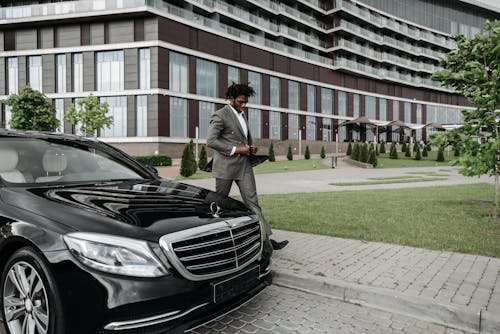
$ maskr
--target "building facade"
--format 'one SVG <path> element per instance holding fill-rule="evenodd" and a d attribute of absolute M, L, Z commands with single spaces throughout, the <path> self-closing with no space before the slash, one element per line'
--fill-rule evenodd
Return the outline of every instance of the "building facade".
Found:
<path fill-rule="evenodd" d="M 429 123 L 461 124 L 461 111 L 469 106 L 464 98 L 430 80 L 430 75 L 439 68 L 439 57 L 456 46 L 451 36 L 457 32 L 469 36 L 480 33 L 485 21 L 500 18 L 500 8 L 474 0 L 453 1 L 449 0 L 305 0 L 289 1 L 267 0 L 168 0 L 0 1 L 0 69 L 0 88 L 1 119 L 3 126 L 9 127 L 10 109 L 1 102 L 27 84 L 44 93 L 53 103 L 61 120 L 68 107 L 80 98 L 92 94 L 108 104 L 114 122 L 111 128 L 101 130 L 99 136 L 104 140 L 124 148 L 132 154 L 164 153 L 180 157 L 183 144 L 192 139 L 205 140 L 210 114 L 225 103 L 224 91 L 231 82 L 250 82 L 257 93 L 250 101 L 247 117 L 252 134 L 262 146 L 274 142 L 276 154 L 285 154 L 289 143 L 295 147 L 300 139 L 315 150 L 351 140 L 376 140 L 374 130 L 363 125 L 341 126 L 343 122 L 361 116 L 376 121 L 400 120 L 417 128 L 411 132 L 394 126 L 379 134 L 378 140 L 401 142 L 407 136 L 426 139 L 431 130 L 422 126 Z M 63 121 L 59 131 L 70 133 L 78 130 Z"/>

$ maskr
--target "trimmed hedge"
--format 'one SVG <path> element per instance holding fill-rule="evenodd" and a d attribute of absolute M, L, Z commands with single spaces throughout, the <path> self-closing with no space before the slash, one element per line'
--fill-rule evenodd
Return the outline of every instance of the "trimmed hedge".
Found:
<path fill-rule="evenodd" d="M 146 156 L 135 156 L 134 159 L 144 165 L 155 166 L 171 166 L 172 164 L 172 160 L 170 156 L 162 155 L 150 155 Z"/>

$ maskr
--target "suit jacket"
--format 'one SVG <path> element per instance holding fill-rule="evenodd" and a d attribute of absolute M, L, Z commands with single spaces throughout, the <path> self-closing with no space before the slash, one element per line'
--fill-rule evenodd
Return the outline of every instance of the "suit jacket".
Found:
<path fill-rule="evenodd" d="M 235 154 L 230 156 L 233 147 L 248 145 L 252 145 L 252 138 L 249 129 L 247 138 L 245 136 L 239 120 L 228 105 L 214 112 L 211 118 L 208 129 L 207 138 L 207 146 L 214 149 L 212 173 L 215 178 L 230 180 L 242 180 L 246 165 L 249 161 L 248 156 Z"/>

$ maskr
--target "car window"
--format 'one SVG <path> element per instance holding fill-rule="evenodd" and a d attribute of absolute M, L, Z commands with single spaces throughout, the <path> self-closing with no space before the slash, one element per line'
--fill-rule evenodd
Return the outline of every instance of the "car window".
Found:
<path fill-rule="evenodd" d="M 106 181 L 128 179 L 143 179 L 147 176 L 136 166 L 123 158 L 112 150 L 103 150 L 78 141 L 46 140 L 32 138 L 0 137 L 0 177 L 6 182 L 15 184 L 38 183 L 69 183 L 87 181 Z"/>

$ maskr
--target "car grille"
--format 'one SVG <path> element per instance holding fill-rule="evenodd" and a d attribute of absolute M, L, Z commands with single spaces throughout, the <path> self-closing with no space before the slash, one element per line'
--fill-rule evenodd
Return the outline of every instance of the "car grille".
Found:
<path fill-rule="evenodd" d="M 262 249 L 262 239 L 260 223 L 251 217 L 242 217 L 177 232 L 163 236 L 160 240 L 160 244 L 172 264 L 182 275 L 191 280 L 202 280 L 222 276 L 237 271 L 251 263 L 260 256 Z"/>

